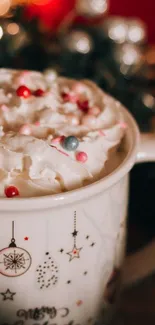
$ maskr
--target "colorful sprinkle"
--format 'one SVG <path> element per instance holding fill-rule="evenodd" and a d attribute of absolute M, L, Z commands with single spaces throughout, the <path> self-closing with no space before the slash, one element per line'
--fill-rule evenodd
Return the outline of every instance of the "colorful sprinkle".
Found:
<path fill-rule="evenodd" d="M 11 198 L 17 196 L 19 196 L 19 192 L 18 189 L 14 186 L 9 186 L 5 188 L 5 193 L 6 197 Z"/>
<path fill-rule="evenodd" d="M 62 145 L 63 145 L 64 149 L 66 149 L 68 151 L 74 151 L 78 148 L 79 144 L 79 143 L 78 139 L 74 136 L 69 136 L 65 138 Z"/>
<path fill-rule="evenodd" d="M 23 85 L 24 86 L 20 86 L 16 91 L 16 93 L 18 97 L 22 97 L 26 99 L 31 96 L 31 92 L 29 88 Z"/>
<path fill-rule="evenodd" d="M 105 133 L 101 130 L 97 131 L 99 132 L 99 135 L 104 136 L 105 136 Z"/>
<path fill-rule="evenodd" d="M 59 149 L 57 149 L 58 151 L 68 157 L 69 155 L 61 150 Z"/>
<path fill-rule="evenodd" d="M 62 97 L 65 102 L 67 102 L 76 103 L 78 99 L 77 95 L 76 95 L 73 93 L 62 93 Z"/>
<path fill-rule="evenodd" d="M 24 240 L 27 241 L 29 240 L 29 237 L 25 237 Z"/>
<path fill-rule="evenodd" d="M 78 100 L 78 96 L 76 94 L 72 93 L 70 93 L 70 102 L 72 103 L 76 103 Z"/>
<path fill-rule="evenodd" d="M 70 97 L 68 93 L 63 92 L 61 95 L 63 99 L 65 102 L 69 101 Z"/>
<path fill-rule="evenodd" d="M 16 81 L 20 84 L 24 84 L 25 82 L 25 78 L 23 77 L 18 77 Z"/>
<path fill-rule="evenodd" d="M 89 101 L 87 100 L 83 101 L 79 101 L 78 99 L 77 104 L 79 109 L 84 113 L 88 113 L 89 107 Z"/>
<path fill-rule="evenodd" d="M 80 152 L 76 153 L 76 160 L 80 162 L 85 163 L 88 159 L 88 155 L 84 152 Z"/>
<path fill-rule="evenodd" d="M 38 90 L 34 91 L 33 95 L 37 97 L 41 97 L 46 93 L 41 89 L 36 89 Z"/>
<path fill-rule="evenodd" d="M 26 76 L 31 72 L 29 70 L 25 70 L 21 72 L 21 75 Z"/>
<path fill-rule="evenodd" d="M 29 71 L 25 71 L 27 70 L 24 71 L 23 70 L 19 76 L 18 75 L 16 81 L 20 83 L 20 84 L 24 84 L 25 82 L 25 78 L 29 73 Z"/>
<path fill-rule="evenodd" d="M 68 157 L 69 155 L 63 151 L 52 145 L 50 146 L 55 149 L 62 154 Z"/>
<path fill-rule="evenodd" d="M 52 143 L 54 143 L 54 144 L 63 142 L 65 138 L 65 136 L 59 136 L 57 137 L 53 139 L 52 138 Z"/>
<path fill-rule="evenodd" d="M 31 133 L 31 129 L 29 125 L 26 124 L 24 125 L 20 128 L 19 133 L 22 135 L 30 135 Z"/>
<path fill-rule="evenodd" d="M 34 125 L 39 126 L 40 126 L 40 121 L 36 121 L 34 124 Z"/>

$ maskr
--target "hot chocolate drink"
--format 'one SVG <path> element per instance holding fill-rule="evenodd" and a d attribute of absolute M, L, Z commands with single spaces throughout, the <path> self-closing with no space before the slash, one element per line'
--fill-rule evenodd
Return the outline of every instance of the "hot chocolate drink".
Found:
<path fill-rule="evenodd" d="M 124 157 L 124 151 L 122 150 L 122 143 L 126 130 L 126 124 L 121 109 L 120 103 L 116 101 L 102 91 L 93 83 L 87 80 L 77 81 L 59 77 L 53 78 L 53 75 L 47 71 L 43 74 L 38 72 L 1 69 L 0 74 L 0 188 L 0 197 L 11 197 L 15 196 L 24 197 L 32 197 L 53 194 L 71 190 L 82 187 L 95 181 L 111 173 L 121 162 Z"/>

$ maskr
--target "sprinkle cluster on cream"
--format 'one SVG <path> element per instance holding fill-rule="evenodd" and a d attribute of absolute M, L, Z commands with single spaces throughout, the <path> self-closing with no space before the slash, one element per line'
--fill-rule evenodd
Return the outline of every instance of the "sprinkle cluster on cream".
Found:
<path fill-rule="evenodd" d="M 114 149 L 118 147 L 125 133 L 126 126 L 120 108 L 120 104 L 102 91 L 93 83 L 87 80 L 77 81 L 59 77 L 52 79 L 50 76 L 50 71 L 42 74 L 38 72 L 0 69 L 0 172 L 0 196 L 5 196 L 5 188 L 12 185 L 17 188 L 21 197 L 31 196 L 38 196 L 57 193 L 70 190 L 81 187 L 98 179 L 104 170 L 106 161 L 110 160 L 110 153 L 112 148 Z M 73 136 L 77 138 L 77 145 L 73 151 L 67 148 L 74 148 L 73 144 L 66 141 L 66 148 L 63 142 L 68 136 Z"/>

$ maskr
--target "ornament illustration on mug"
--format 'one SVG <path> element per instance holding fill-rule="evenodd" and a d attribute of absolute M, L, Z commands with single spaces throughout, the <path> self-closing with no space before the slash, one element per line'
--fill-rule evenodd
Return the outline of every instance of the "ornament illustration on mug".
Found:
<path fill-rule="evenodd" d="M 73 248 L 70 252 L 66 252 L 68 253 L 66 254 L 70 256 L 69 262 L 70 262 L 74 259 L 76 258 L 80 258 L 80 252 L 82 249 L 82 247 L 78 248 L 77 249 L 76 238 L 78 234 L 78 232 L 76 228 L 76 210 L 74 213 L 74 229 L 72 233 L 73 239 Z"/>
<path fill-rule="evenodd" d="M 51 230 L 49 222 L 49 220 L 46 220 L 45 224 L 46 248 L 45 248 L 42 261 L 38 264 L 35 272 L 36 276 L 36 283 L 38 288 L 42 290 L 45 290 L 50 289 L 55 287 L 58 282 L 59 269 L 57 264 L 54 258 L 53 259 L 53 254 L 49 248 L 51 247 L 51 244 L 49 243 L 49 239 L 51 236 Z"/>
<path fill-rule="evenodd" d="M 24 249 L 17 246 L 16 243 L 14 233 L 14 228 L 15 224 L 13 220 L 12 222 L 12 236 L 11 241 L 8 247 L 4 248 L 0 251 L 0 274 L 1 274 L 7 277 L 17 277 L 22 275 L 28 271 L 31 265 L 32 261 L 32 259 L 29 253 L 29 252 Z"/>
<path fill-rule="evenodd" d="M 58 267 L 55 262 L 53 258 L 50 253 L 50 252 L 46 251 L 45 256 L 43 263 L 39 265 L 38 266 L 36 270 L 37 276 L 37 284 L 38 284 L 40 289 L 47 289 L 52 287 L 50 286 L 54 286 L 57 284 L 58 280 L 58 271 L 59 273 Z"/>

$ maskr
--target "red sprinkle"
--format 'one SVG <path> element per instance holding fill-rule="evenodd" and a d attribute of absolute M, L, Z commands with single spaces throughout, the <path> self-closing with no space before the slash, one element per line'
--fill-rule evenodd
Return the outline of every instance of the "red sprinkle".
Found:
<path fill-rule="evenodd" d="M 84 152 L 78 152 L 76 155 L 76 160 L 81 162 L 84 163 L 88 160 L 88 155 Z"/>
<path fill-rule="evenodd" d="M 99 130 L 99 135 L 104 136 L 105 136 L 105 133 L 101 130 Z"/>
<path fill-rule="evenodd" d="M 19 192 L 18 189 L 14 186 L 9 186 L 5 188 L 5 193 L 6 197 L 11 198 L 17 196 L 19 196 Z"/>
<path fill-rule="evenodd" d="M 37 89 L 37 90 L 33 92 L 33 95 L 37 97 L 41 97 L 46 93 L 41 89 Z"/>
<path fill-rule="evenodd" d="M 63 92 L 61 95 L 64 101 L 66 102 L 70 101 L 70 95 L 67 93 Z"/>
<path fill-rule="evenodd" d="M 64 101 L 67 102 L 76 103 L 78 99 L 78 96 L 77 95 L 73 93 L 74 94 L 70 93 L 63 93 L 61 94 Z"/>
<path fill-rule="evenodd" d="M 69 155 L 61 150 L 57 149 L 58 151 L 68 157 Z"/>
<path fill-rule="evenodd" d="M 54 148 L 62 154 L 68 157 L 69 155 L 56 147 L 56 146 L 51 145 L 52 148 Z"/>
<path fill-rule="evenodd" d="M 89 109 L 89 101 L 87 100 L 83 101 L 79 101 L 79 99 L 77 102 L 78 108 L 82 111 L 87 114 Z"/>
<path fill-rule="evenodd" d="M 81 306 L 83 303 L 83 301 L 81 300 L 79 300 L 76 302 L 77 306 Z"/>
<path fill-rule="evenodd" d="M 24 86 L 20 86 L 16 91 L 16 93 L 18 97 L 22 97 L 26 99 L 27 98 L 31 96 L 31 92 L 29 88 L 23 85 Z"/>
<path fill-rule="evenodd" d="M 40 126 L 40 122 L 38 121 L 37 120 L 34 124 L 37 126 Z"/>
<path fill-rule="evenodd" d="M 54 144 L 59 143 L 60 143 L 64 141 L 65 137 L 66 136 L 59 136 L 57 137 L 53 139 L 52 138 L 52 143 L 56 143 Z"/>
<path fill-rule="evenodd" d="M 77 103 L 78 99 L 78 96 L 75 94 L 70 94 L 70 102 L 73 103 Z"/>

